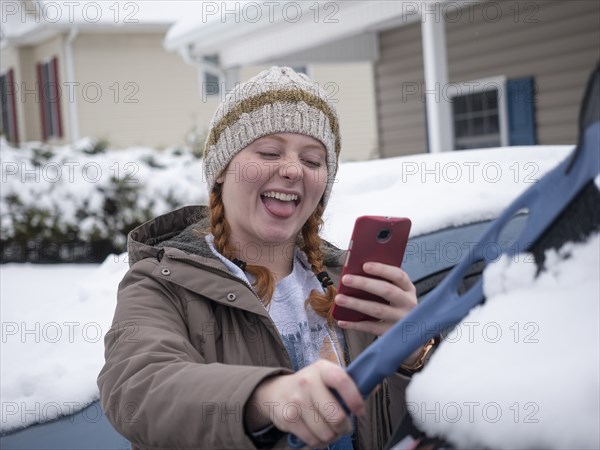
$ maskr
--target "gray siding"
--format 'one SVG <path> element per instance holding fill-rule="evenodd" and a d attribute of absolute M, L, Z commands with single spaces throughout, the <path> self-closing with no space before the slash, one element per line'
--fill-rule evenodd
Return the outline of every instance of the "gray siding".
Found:
<path fill-rule="evenodd" d="M 577 137 L 576 117 L 588 74 L 600 58 L 600 1 L 584 1 L 495 2 L 489 7 L 484 3 L 473 8 L 470 14 L 465 10 L 458 21 L 455 14 L 450 14 L 446 24 L 449 76 L 449 82 L 458 82 L 503 75 L 508 79 L 530 76 L 534 77 L 536 89 L 536 109 L 538 144 L 574 144 Z M 418 104 L 421 98 L 403 102 L 395 91 L 404 81 L 422 83 L 423 78 L 421 50 L 420 23 L 380 33 L 381 58 L 375 70 L 378 93 L 378 115 L 383 157 L 425 151 L 424 127 L 415 124 L 424 118 L 423 106 Z M 499 21 L 495 18 L 498 12 L 497 6 L 502 8 Z M 415 140 L 417 132 L 421 132 L 421 142 Z M 405 136 L 403 131 L 407 128 L 413 129 Z"/>
<path fill-rule="evenodd" d="M 425 114 L 421 94 L 412 92 L 416 90 L 420 91 L 424 78 L 420 23 L 415 23 L 380 33 L 380 59 L 375 66 L 377 117 L 379 138 L 380 156 L 385 157 L 419 153 L 425 152 L 425 128 L 424 124 Z"/>

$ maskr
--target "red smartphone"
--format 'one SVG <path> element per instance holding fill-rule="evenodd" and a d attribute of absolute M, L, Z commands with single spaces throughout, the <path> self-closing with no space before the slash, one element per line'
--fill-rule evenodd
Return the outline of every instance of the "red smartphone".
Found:
<path fill-rule="evenodd" d="M 400 267 L 403 259 L 410 231 L 411 221 L 407 218 L 397 218 L 378 216 L 361 216 L 356 220 L 341 276 L 351 274 L 374 277 L 365 273 L 362 268 L 365 262 L 377 262 Z M 352 309 L 334 305 L 333 315 L 336 320 L 354 321 L 375 320 L 372 317 Z M 385 299 L 369 293 L 343 285 L 340 280 L 338 288 L 338 293 L 366 300 L 387 303 Z"/>

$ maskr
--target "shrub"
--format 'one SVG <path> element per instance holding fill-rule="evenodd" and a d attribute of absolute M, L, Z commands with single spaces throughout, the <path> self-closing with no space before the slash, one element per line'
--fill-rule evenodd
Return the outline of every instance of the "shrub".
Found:
<path fill-rule="evenodd" d="M 150 148 L 110 149 L 106 142 L 86 140 L 71 146 L 52 146 L 36 144 L 23 144 L 20 149 L 12 148 L 3 138 L 1 142 L 2 170 L 2 191 L 0 197 L 0 241 L 2 262 L 99 262 L 111 253 L 124 252 L 129 231 L 155 216 L 180 206 L 205 202 L 206 196 L 202 178 L 201 162 L 187 149 L 169 149 L 159 152 Z"/>

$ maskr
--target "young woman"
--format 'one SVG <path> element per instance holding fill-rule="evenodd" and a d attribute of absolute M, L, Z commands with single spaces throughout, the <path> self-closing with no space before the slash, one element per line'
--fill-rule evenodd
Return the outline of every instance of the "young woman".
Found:
<path fill-rule="evenodd" d="M 345 253 L 318 237 L 323 215 L 334 182 L 340 149 L 338 116 L 324 91 L 305 76 L 286 68 L 274 67 L 240 85 L 228 95 L 215 114 L 205 148 L 204 167 L 210 198 L 208 207 L 186 207 L 157 218 L 130 232 L 128 247 L 131 267 L 120 285 L 113 326 L 105 339 L 106 363 L 98 378 L 102 404 L 111 423 L 138 448 L 241 448 L 286 447 L 286 432 L 294 433 L 311 447 L 380 449 L 404 412 L 404 390 L 409 378 L 399 374 L 386 380 L 379 389 L 364 401 L 343 367 L 416 305 L 415 287 L 401 269 L 376 263 L 366 263 L 365 271 L 382 279 L 348 276 L 341 282 L 388 299 L 390 306 L 337 295 L 336 289 Z M 331 312 L 334 302 L 373 316 L 378 320 L 352 323 L 332 320 Z M 335 388 L 355 417 L 353 424 L 329 390 Z M 418 351 L 406 363 L 408 367 L 422 359 Z"/>

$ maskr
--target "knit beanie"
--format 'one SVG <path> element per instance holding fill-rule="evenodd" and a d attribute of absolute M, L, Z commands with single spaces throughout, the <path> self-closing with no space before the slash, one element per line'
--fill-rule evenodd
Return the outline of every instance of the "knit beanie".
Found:
<path fill-rule="evenodd" d="M 297 133 L 313 137 L 323 144 L 327 153 L 327 184 L 323 197 L 324 206 L 328 201 L 337 170 L 341 143 L 338 117 L 334 106 L 328 98 L 324 89 L 312 82 L 306 75 L 296 72 L 288 67 L 273 67 L 260 73 L 244 83 L 238 85 L 229 93 L 217 109 L 211 123 L 204 150 L 204 172 L 207 179 L 209 195 L 213 189 L 217 178 L 238 152 L 260 137 L 277 133 Z"/>

